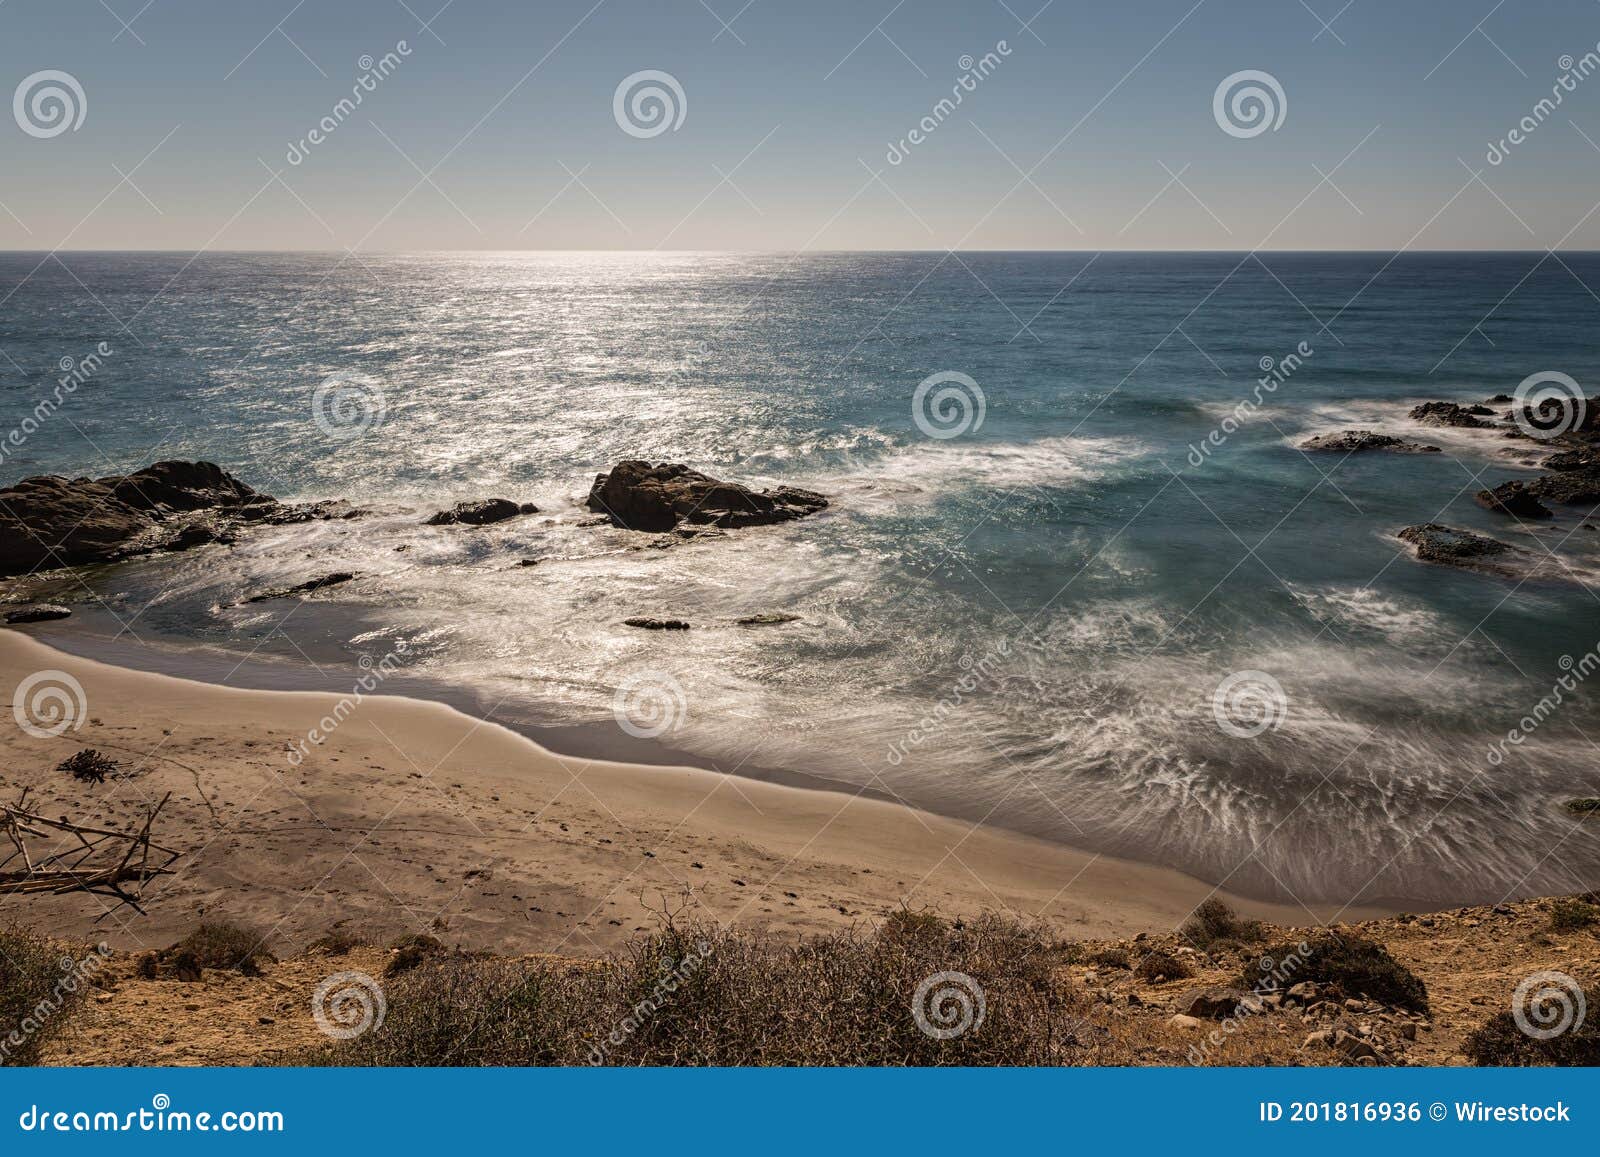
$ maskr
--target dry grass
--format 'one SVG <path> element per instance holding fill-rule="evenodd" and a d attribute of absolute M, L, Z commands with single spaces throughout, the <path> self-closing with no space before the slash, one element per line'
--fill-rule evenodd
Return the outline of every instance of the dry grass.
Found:
<path fill-rule="evenodd" d="M 41 1049 L 59 1031 L 84 997 L 88 981 L 62 965 L 62 961 L 73 959 L 63 946 L 31 932 L 15 928 L 0 929 L 0 1065 L 28 1065 L 36 1063 Z"/>
<path fill-rule="evenodd" d="M 1046 937 L 999 917 L 953 925 L 923 914 L 896 913 L 875 935 L 840 933 L 794 944 L 698 925 L 674 925 L 635 942 L 622 954 L 588 967 L 553 961 L 434 957 L 390 983 L 385 1025 L 357 1040 L 297 1059 L 307 1063 L 366 1065 L 1044 1065 L 1074 1063 L 1081 1021 L 1057 971 L 1063 951 Z M 935 1027 L 958 1024 L 981 989 L 984 1016 L 965 1031 L 942 1040 L 920 1029 L 912 1007 L 920 986 L 937 973 L 964 973 L 975 985 L 937 983 L 923 1006 Z"/>

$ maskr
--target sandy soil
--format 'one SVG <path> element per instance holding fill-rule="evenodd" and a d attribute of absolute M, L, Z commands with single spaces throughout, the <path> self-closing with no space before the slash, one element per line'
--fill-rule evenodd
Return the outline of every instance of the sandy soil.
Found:
<path fill-rule="evenodd" d="M 1600 975 L 1600 927 L 1555 931 L 1550 922 L 1551 900 L 1539 899 L 1414 917 L 1404 915 L 1337 927 L 1341 935 L 1354 934 L 1380 942 L 1426 984 L 1431 1005 L 1426 1015 L 1326 993 L 1311 1001 L 1274 1000 L 1258 1014 L 1229 1021 L 1187 1021 L 1183 1015 L 1197 991 L 1239 983 L 1241 968 L 1267 945 L 1300 939 L 1307 930 L 1274 928 L 1255 946 L 1197 952 L 1179 935 L 1087 941 L 1080 948 L 1088 963 L 1062 966 L 1058 976 L 1079 1010 L 1078 1063 L 1121 1065 L 1235 1065 L 1466 1064 L 1463 1043 L 1469 1033 L 1511 1006 L 1518 983 L 1535 971 L 1555 970 L 1591 985 Z M 47 1045 L 42 1062 L 60 1065 L 238 1065 L 284 1063 L 327 1043 L 312 1015 L 317 987 L 333 974 L 352 970 L 382 978 L 393 952 L 364 944 L 336 954 L 317 949 L 264 965 L 259 977 L 206 969 L 197 980 L 139 979 L 136 954 L 118 952 L 109 959 L 82 1011 Z M 1153 949 L 1178 954 L 1195 974 L 1174 980 L 1142 979 L 1126 967 L 1107 965 L 1106 956 L 1136 961 Z M 1325 1038 L 1343 1028 L 1358 1045 L 1340 1048 Z M 1363 1061 L 1364 1044 L 1376 1054 Z M 572 968 L 586 963 L 565 958 Z"/>
<path fill-rule="evenodd" d="M 289 746 L 335 709 L 336 695 L 231 689 L 117 668 L 60 653 L 17 630 L 0 630 L 0 678 L 9 696 L 36 671 L 63 672 L 83 687 L 84 710 L 59 737 L 33 737 L 9 721 L 0 731 L 0 799 L 30 788 L 30 807 L 103 828 L 136 826 L 150 803 L 171 792 L 154 837 L 185 852 L 175 875 L 149 885 L 144 916 L 85 895 L 0 898 L 0 918 L 133 951 L 171 944 L 205 915 L 221 915 L 268 933 L 271 947 L 287 959 L 336 923 L 381 943 L 404 931 L 433 931 L 469 948 L 593 955 L 615 947 L 665 907 L 727 922 L 794 933 L 868 923 L 900 904 L 958 914 L 997 909 L 1044 921 L 1067 936 L 1110 936 L 1171 931 L 1212 888 L 1192 878 L 860 797 L 740 779 L 698 769 L 640 766 L 563 758 L 508 730 L 438 704 L 387 696 L 367 698 L 297 767 L 288 762 Z M 85 785 L 55 768 L 86 746 L 118 759 L 121 771 L 102 785 Z M 1329 914 L 1227 898 L 1243 911 L 1284 924 L 1306 924 Z"/>

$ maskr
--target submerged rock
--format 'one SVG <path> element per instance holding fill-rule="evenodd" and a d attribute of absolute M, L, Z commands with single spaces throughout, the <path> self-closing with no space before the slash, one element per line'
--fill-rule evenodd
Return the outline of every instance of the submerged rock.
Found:
<path fill-rule="evenodd" d="M 1483 419 L 1494 416 L 1495 411 L 1486 406 L 1478 405 L 1463 406 L 1457 403 L 1437 401 L 1418 405 L 1408 413 L 1411 418 L 1425 425 L 1448 427 L 1479 428 L 1491 428 L 1493 423 Z"/>
<path fill-rule="evenodd" d="M 323 588 L 341 584 L 351 581 L 359 576 L 350 572 L 334 572 L 324 576 L 286 588 L 275 589 L 250 596 L 243 602 L 254 603 L 301 594 L 303 595 L 312 593 Z"/>
<path fill-rule="evenodd" d="M 1485 508 L 1521 519 L 1549 519 L 1553 517 L 1552 512 L 1541 503 L 1529 483 L 1514 479 L 1493 488 L 1479 491 L 1475 494 L 1475 500 Z"/>
<path fill-rule="evenodd" d="M 764 612 L 742 617 L 736 620 L 738 625 L 747 626 L 774 625 L 800 621 L 801 616 L 789 613 L 775 612 Z"/>
<path fill-rule="evenodd" d="M 1440 452 L 1440 447 L 1405 440 L 1401 438 L 1366 430 L 1347 430 L 1340 432 L 1314 436 L 1301 444 L 1303 450 L 1354 452 L 1370 450 L 1385 450 L 1407 453 Z"/>
<path fill-rule="evenodd" d="M 652 630 L 688 630 L 692 626 L 689 622 L 677 619 L 666 619 L 650 617 L 631 617 L 623 621 L 625 625 L 636 628 Z"/>
<path fill-rule="evenodd" d="M 1600 798 L 1577 798 L 1566 802 L 1565 809 L 1575 815 L 1587 815 L 1600 812 Z"/>
<path fill-rule="evenodd" d="M 492 498 L 471 502 L 458 503 L 453 509 L 438 512 L 426 520 L 425 525 L 485 525 L 504 521 L 520 515 L 538 513 L 538 507 L 531 503 L 518 503 L 502 498 Z"/>
<path fill-rule="evenodd" d="M 5 622 L 18 624 L 57 620 L 70 617 L 72 612 L 69 608 L 52 604 L 36 604 L 5 612 Z"/>
<path fill-rule="evenodd" d="M 628 529 L 661 532 L 671 530 L 681 522 L 733 529 L 785 522 L 812 514 L 829 506 L 827 497 L 811 491 L 787 486 L 757 492 L 745 486 L 716 479 L 693 470 L 682 464 L 624 460 L 607 473 L 597 475 L 585 502 L 589 509 L 605 515 L 614 525 Z"/>

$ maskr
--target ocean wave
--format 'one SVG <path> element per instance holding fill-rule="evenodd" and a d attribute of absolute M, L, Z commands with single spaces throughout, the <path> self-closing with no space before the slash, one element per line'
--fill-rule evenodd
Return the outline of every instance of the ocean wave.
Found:
<path fill-rule="evenodd" d="M 815 484 L 825 491 L 831 486 L 856 500 L 900 505 L 927 502 L 958 490 L 1066 489 L 1104 478 L 1153 453 L 1148 445 L 1129 439 L 1084 436 L 1060 436 L 1028 442 L 929 442 L 910 445 L 849 470 L 818 478 Z"/>

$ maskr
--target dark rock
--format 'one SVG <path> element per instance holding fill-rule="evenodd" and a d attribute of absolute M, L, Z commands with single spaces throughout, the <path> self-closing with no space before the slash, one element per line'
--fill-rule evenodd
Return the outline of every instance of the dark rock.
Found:
<path fill-rule="evenodd" d="M 250 603 L 255 603 L 300 594 L 309 594 L 324 588 L 352 581 L 358 575 L 348 572 L 334 572 L 327 575 L 290 587 L 272 590 L 252 595 L 243 601 Z"/>
<path fill-rule="evenodd" d="M 1600 798 L 1577 798 L 1566 802 L 1565 806 L 1566 810 L 1575 815 L 1586 815 L 1600 813 Z"/>
<path fill-rule="evenodd" d="M 521 558 L 518 563 L 519 567 L 531 567 L 539 564 L 542 560 L 538 558 Z"/>
<path fill-rule="evenodd" d="M 624 625 L 637 628 L 653 630 L 685 630 L 690 629 L 690 623 L 684 620 L 647 617 L 633 617 L 624 620 Z"/>
<path fill-rule="evenodd" d="M 800 621 L 800 616 L 794 614 L 775 612 L 765 612 L 738 618 L 737 623 L 744 626 L 774 625 Z"/>
<path fill-rule="evenodd" d="M 1541 464 L 1545 469 L 1556 471 L 1583 471 L 1600 470 L 1600 454 L 1594 450 L 1585 448 L 1559 452 L 1544 460 Z"/>
<path fill-rule="evenodd" d="M 350 519 L 363 516 L 366 511 L 353 509 L 343 500 L 325 500 L 316 502 L 296 504 L 283 504 L 271 499 L 263 503 L 251 503 L 231 513 L 242 521 L 278 526 L 336 519 Z"/>
<path fill-rule="evenodd" d="M 1439 452 L 1440 447 L 1407 441 L 1397 437 L 1366 430 L 1348 430 L 1337 433 L 1314 436 L 1300 445 L 1302 450 L 1356 452 L 1370 450 L 1387 450 L 1406 453 Z"/>
<path fill-rule="evenodd" d="M 1477 502 L 1488 509 L 1522 519 L 1548 519 L 1553 517 L 1552 512 L 1541 503 L 1528 483 L 1518 480 L 1512 480 L 1490 489 L 1478 491 L 1474 497 Z"/>
<path fill-rule="evenodd" d="M 1591 505 L 1600 504 L 1600 468 L 1559 470 L 1555 473 L 1541 477 L 1528 484 L 1529 491 L 1542 498 L 1558 503 L 1570 505 Z"/>
<path fill-rule="evenodd" d="M 519 504 L 503 498 L 492 498 L 473 502 L 459 503 L 450 510 L 439 512 L 426 520 L 426 525 L 485 525 L 500 522 L 524 514 L 537 513 L 538 508 L 532 503 Z"/>
<path fill-rule="evenodd" d="M 1492 416 L 1494 411 L 1483 405 L 1464 406 L 1456 403 L 1438 401 L 1425 403 L 1413 408 L 1408 414 L 1411 418 L 1425 425 L 1449 427 L 1490 428 L 1494 423 L 1483 420 L 1485 416 Z"/>
<path fill-rule="evenodd" d="M 163 544 L 164 550 L 179 551 L 210 544 L 233 545 L 236 541 L 235 536 L 223 528 L 205 521 L 197 521 L 182 527 Z"/>
<path fill-rule="evenodd" d="M 0 574 L 12 575 L 35 570 L 104 562 L 114 558 L 119 548 L 155 524 L 151 514 L 118 501 L 105 481 L 44 476 L 25 479 L 0 491 Z"/>
<path fill-rule="evenodd" d="M 1439 524 L 1423 524 L 1404 528 L 1398 532 L 1398 538 L 1416 546 L 1417 557 L 1424 562 L 1470 566 L 1481 560 L 1510 553 L 1513 548 L 1504 542 L 1468 531 Z"/>
<path fill-rule="evenodd" d="M 1490 406 L 1510 404 L 1515 400 L 1513 396 L 1501 393 L 1486 399 L 1485 405 Z"/>
<path fill-rule="evenodd" d="M 35 604 L 6 612 L 4 620 L 8 623 L 29 623 L 69 618 L 72 612 L 69 608 L 51 604 Z"/>
<path fill-rule="evenodd" d="M 1260 1011 L 1261 1007 L 1258 999 L 1236 988 L 1228 987 L 1209 987 L 1197 991 L 1190 995 L 1182 1010 L 1183 1014 L 1203 1019 L 1225 1019 L 1240 1013 L 1247 1014 Z"/>
<path fill-rule="evenodd" d="M 43 476 L 28 478 L 0 491 L 0 575 L 111 562 L 156 551 L 232 541 L 230 529 L 251 522 L 279 523 L 347 515 L 347 503 L 286 506 L 252 488 L 213 463 L 168 460 L 135 472 L 98 479 Z"/>
<path fill-rule="evenodd" d="M 242 506 L 261 500 L 272 501 L 269 496 L 262 495 L 215 464 L 203 461 L 189 462 L 168 459 L 119 478 L 102 479 L 117 500 L 135 509 L 160 512 L 205 510 Z"/>
<path fill-rule="evenodd" d="M 712 478 L 681 464 L 623 460 L 608 473 L 597 475 L 586 500 L 587 508 L 606 515 L 614 525 L 629 529 L 660 532 L 673 529 L 681 522 L 731 529 L 779 523 L 803 517 L 828 507 L 828 499 L 814 492 L 792 487 L 781 487 L 759 492 L 742 485 Z"/>

